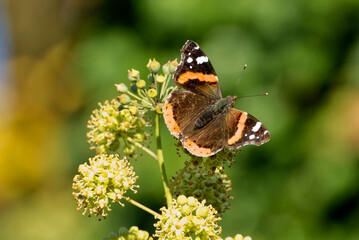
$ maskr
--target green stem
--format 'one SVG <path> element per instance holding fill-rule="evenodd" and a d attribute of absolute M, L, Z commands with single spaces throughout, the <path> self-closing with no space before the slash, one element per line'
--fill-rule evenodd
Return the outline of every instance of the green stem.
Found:
<path fill-rule="evenodd" d="M 132 143 L 137 147 L 141 149 L 152 157 L 156 160 L 158 160 L 158 158 L 156 154 L 152 152 L 152 151 L 141 144 L 133 140 L 132 138 L 128 137 L 127 140 Z"/>
<path fill-rule="evenodd" d="M 166 75 L 166 80 L 165 80 L 163 88 L 160 90 L 162 90 L 161 93 L 161 97 L 163 97 L 164 94 L 166 89 L 169 89 L 167 88 L 169 83 L 172 78 L 171 79 L 171 74 L 167 74 L 169 75 Z M 162 99 L 164 98 L 160 98 Z"/>
<path fill-rule="evenodd" d="M 173 182 L 172 186 L 170 188 L 171 191 L 173 191 L 175 186 L 179 183 L 178 182 L 182 177 L 185 171 L 186 171 L 190 164 L 190 162 L 188 162 L 178 175 L 176 177 L 174 181 Z"/>
<path fill-rule="evenodd" d="M 159 85 L 157 81 L 156 82 L 156 77 L 152 72 L 152 77 L 154 81 L 155 85 L 155 88 L 158 94 L 157 93 L 156 99 L 156 103 L 158 101 L 159 97 L 158 97 L 160 93 Z"/>
<path fill-rule="evenodd" d="M 126 92 L 126 93 L 135 98 L 141 102 L 145 102 L 147 104 L 151 106 L 151 103 L 147 101 L 144 99 L 140 98 L 131 92 L 129 91 Z"/>
<path fill-rule="evenodd" d="M 160 119 L 161 115 L 159 114 L 155 114 L 155 131 L 157 147 L 157 151 L 158 163 L 159 165 L 162 178 L 163 185 L 164 187 L 165 195 L 167 203 L 167 206 L 168 208 L 172 201 L 172 197 L 171 192 L 169 187 L 169 183 L 167 177 L 165 169 L 163 153 L 161 141 L 160 128 Z"/>
<path fill-rule="evenodd" d="M 125 198 L 127 201 L 137 207 L 138 207 L 143 210 L 155 216 L 155 217 L 159 217 L 161 215 L 151 209 L 145 206 L 130 198 Z"/>

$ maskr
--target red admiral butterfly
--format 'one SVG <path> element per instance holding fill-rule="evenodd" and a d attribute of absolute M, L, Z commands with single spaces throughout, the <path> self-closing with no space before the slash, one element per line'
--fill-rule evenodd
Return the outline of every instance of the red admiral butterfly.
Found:
<path fill-rule="evenodd" d="M 268 131 L 261 122 L 251 115 L 246 112 L 232 108 L 235 102 L 236 96 L 228 96 L 223 99 L 217 75 L 208 58 L 196 42 L 188 40 L 181 49 L 181 62 L 174 74 L 174 84 L 189 91 L 176 90 L 172 92 L 170 96 L 167 100 L 163 108 L 165 122 L 172 135 L 181 140 L 182 144 L 188 151 L 194 155 L 204 157 L 213 155 L 225 147 L 230 149 L 237 148 L 249 144 L 260 145 L 270 140 L 270 135 Z"/>

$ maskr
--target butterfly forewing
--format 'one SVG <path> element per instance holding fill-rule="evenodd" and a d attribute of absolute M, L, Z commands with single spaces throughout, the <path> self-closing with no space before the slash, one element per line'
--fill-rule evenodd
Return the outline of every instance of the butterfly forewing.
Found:
<path fill-rule="evenodd" d="M 206 55 L 196 43 L 192 41 L 188 40 L 182 48 L 181 51 L 181 62 L 179 66 L 178 66 L 174 75 L 174 83 L 178 86 L 182 88 L 186 89 L 192 92 L 205 96 L 212 99 L 218 99 L 222 97 L 221 91 L 217 75 L 210 61 Z"/>

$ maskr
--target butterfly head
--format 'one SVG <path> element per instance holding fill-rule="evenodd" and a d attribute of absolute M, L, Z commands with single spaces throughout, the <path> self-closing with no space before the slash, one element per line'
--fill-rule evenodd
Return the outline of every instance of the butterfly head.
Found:
<path fill-rule="evenodd" d="M 227 96 L 227 97 L 219 99 L 214 106 L 214 108 L 213 110 L 215 114 L 218 114 L 224 111 L 224 110 L 229 108 L 233 106 L 237 97 L 238 96 Z"/>
<path fill-rule="evenodd" d="M 235 100 L 239 97 L 235 96 L 227 96 L 226 99 L 227 97 L 230 103 L 230 106 L 233 106 L 235 104 Z"/>
<path fill-rule="evenodd" d="M 235 96 L 228 96 L 224 98 L 222 98 L 222 100 L 226 106 L 227 107 L 231 107 L 235 104 L 235 100 L 239 97 Z"/>

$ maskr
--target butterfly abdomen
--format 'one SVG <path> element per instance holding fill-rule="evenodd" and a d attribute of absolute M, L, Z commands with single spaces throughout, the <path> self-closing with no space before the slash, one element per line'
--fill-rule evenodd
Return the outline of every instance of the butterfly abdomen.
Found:
<path fill-rule="evenodd" d="M 195 123 L 195 129 L 199 129 L 203 127 L 209 123 L 213 118 L 214 116 L 214 112 L 210 110 L 207 110 L 204 112 L 196 118 Z"/>

